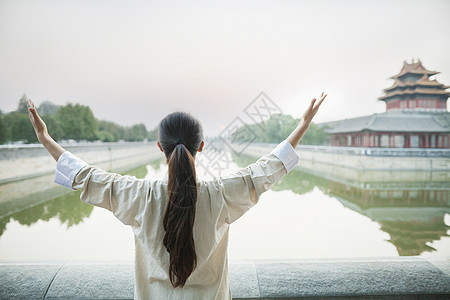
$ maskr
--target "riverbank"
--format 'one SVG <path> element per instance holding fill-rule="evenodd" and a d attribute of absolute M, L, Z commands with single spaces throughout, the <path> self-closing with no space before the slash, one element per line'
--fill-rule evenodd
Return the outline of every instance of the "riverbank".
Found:
<path fill-rule="evenodd" d="M 41 145 L 27 145 L 18 147 L 0 147 L 0 196 L 0 219 L 14 213 L 66 194 L 71 190 L 53 183 L 56 162 Z M 120 172 L 125 172 L 144 165 L 161 158 L 161 153 L 155 143 L 122 143 L 78 144 L 62 145 L 65 149 L 75 154 L 88 163 L 109 171 Z"/>

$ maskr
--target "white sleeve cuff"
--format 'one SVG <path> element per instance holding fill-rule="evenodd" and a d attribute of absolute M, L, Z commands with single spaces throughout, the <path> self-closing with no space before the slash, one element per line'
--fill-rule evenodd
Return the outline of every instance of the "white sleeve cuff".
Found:
<path fill-rule="evenodd" d="M 82 168 L 88 164 L 68 151 L 64 151 L 60 156 L 57 162 L 54 180 L 54 182 L 61 185 L 72 189 L 73 182 L 76 175 L 80 170 Z"/>
<path fill-rule="evenodd" d="M 296 165 L 297 165 L 299 160 L 299 156 L 290 143 L 286 140 L 284 140 L 274 149 L 273 149 L 271 153 L 273 154 L 281 160 L 286 169 L 288 174 Z"/>

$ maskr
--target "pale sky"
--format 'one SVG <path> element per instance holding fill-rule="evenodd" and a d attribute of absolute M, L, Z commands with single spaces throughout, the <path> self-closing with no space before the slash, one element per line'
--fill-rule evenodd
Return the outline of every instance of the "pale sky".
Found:
<path fill-rule="evenodd" d="M 189 111 L 202 121 L 206 135 L 216 135 L 238 115 L 244 119 L 242 111 L 262 90 L 285 112 L 299 118 L 312 97 L 318 96 L 322 90 L 330 94 L 314 121 L 321 122 L 366 115 L 385 111 L 385 104 L 377 99 L 392 82 L 389 77 L 399 72 L 404 60 L 421 59 L 426 68 L 442 72 L 434 78 L 450 86 L 450 1 L 335 1 L 147 1 L 0 0 L 0 108 L 4 113 L 16 109 L 18 101 L 24 93 L 38 104 L 45 100 L 60 104 L 75 102 L 90 106 L 97 118 L 110 120 L 126 126 L 143 122 L 151 130 L 167 114 L 176 110 Z"/>

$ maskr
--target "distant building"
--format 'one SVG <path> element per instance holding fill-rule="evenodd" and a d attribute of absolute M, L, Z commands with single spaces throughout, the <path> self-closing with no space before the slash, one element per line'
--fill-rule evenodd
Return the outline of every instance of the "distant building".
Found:
<path fill-rule="evenodd" d="M 447 110 L 447 100 L 450 94 L 446 89 L 450 87 L 429 78 L 439 72 L 427 70 L 422 64 L 420 60 L 415 63 L 414 59 L 410 64 L 405 61 L 400 73 L 391 77 L 395 81 L 391 87 L 384 89 L 385 95 L 378 99 L 386 103 L 386 112 L 377 114 L 321 124 L 329 127 L 327 131 L 331 137 L 330 143 L 334 146 L 365 147 L 426 148 L 449 148 L 450 136 L 450 114 Z"/>

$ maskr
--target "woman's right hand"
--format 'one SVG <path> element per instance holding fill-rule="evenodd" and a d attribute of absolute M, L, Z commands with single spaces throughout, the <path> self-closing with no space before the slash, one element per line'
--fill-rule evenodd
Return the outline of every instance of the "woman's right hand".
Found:
<path fill-rule="evenodd" d="M 39 115 L 32 100 L 28 99 L 27 102 L 27 106 L 30 120 L 32 124 L 38 139 L 42 144 L 43 140 L 42 139 L 47 137 L 48 135 L 47 127 L 45 123 Z"/>
<path fill-rule="evenodd" d="M 322 92 L 322 93 L 317 104 L 315 106 L 316 98 L 313 98 L 309 106 L 303 115 L 302 118 L 303 123 L 304 123 L 309 126 L 313 118 L 317 112 L 320 106 L 325 99 L 327 95 Z"/>
<path fill-rule="evenodd" d="M 310 105 L 304 113 L 299 124 L 289 136 L 286 140 L 291 144 L 294 149 L 295 149 L 301 140 L 308 129 L 313 118 L 317 112 L 320 106 L 328 94 L 322 93 L 317 104 L 315 106 L 316 98 L 312 99 Z"/>

